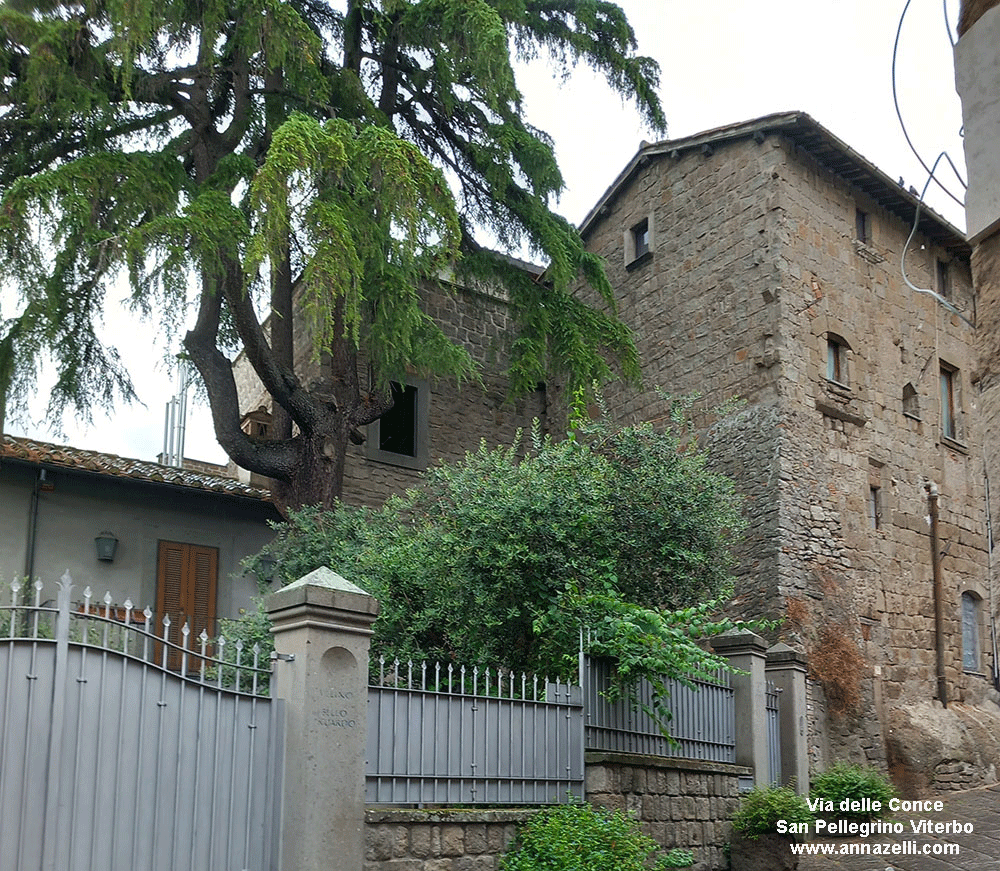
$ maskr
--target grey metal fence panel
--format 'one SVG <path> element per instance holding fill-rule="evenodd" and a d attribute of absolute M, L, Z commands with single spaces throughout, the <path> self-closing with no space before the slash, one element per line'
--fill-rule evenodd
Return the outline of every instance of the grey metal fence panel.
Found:
<path fill-rule="evenodd" d="M 254 676 L 263 672 L 202 660 L 183 649 L 178 653 L 194 674 L 180 675 L 161 667 L 167 647 L 158 638 L 103 614 L 70 614 L 68 580 L 57 610 L 30 606 L 0 605 L 0 855 L 4 871 L 31 871 L 35 869 L 133 871 L 273 869 L 277 867 L 284 712 L 280 702 L 255 693 Z M 228 681 L 246 691 L 224 688 Z"/>
<path fill-rule="evenodd" d="M 613 663 L 608 660 L 587 656 L 583 667 L 583 684 L 587 749 L 735 763 L 735 706 L 733 689 L 729 685 L 728 675 L 720 672 L 714 681 L 695 680 L 693 689 L 674 679 L 665 682 L 670 694 L 666 701 L 669 712 L 669 736 L 664 734 L 658 719 L 647 712 L 656 704 L 656 688 L 645 679 L 634 690 L 639 707 L 622 698 L 612 703 L 605 694 L 614 678 Z"/>
<path fill-rule="evenodd" d="M 780 697 L 781 690 L 768 680 L 766 687 L 765 702 L 767 728 L 768 750 L 771 785 L 780 784 L 782 780 L 781 762 Z"/>
<path fill-rule="evenodd" d="M 558 683 L 540 683 L 523 676 L 519 681 L 501 680 L 471 670 L 463 677 L 453 674 L 451 679 L 436 668 L 437 678 L 430 680 L 422 667 L 416 681 L 410 668 L 401 681 L 398 671 L 381 681 L 399 685 L 369 687 L 366 801 L 373 804 L 550 804 L 583 797 L 584 767 L 582 696 L 579 687 Z"/>

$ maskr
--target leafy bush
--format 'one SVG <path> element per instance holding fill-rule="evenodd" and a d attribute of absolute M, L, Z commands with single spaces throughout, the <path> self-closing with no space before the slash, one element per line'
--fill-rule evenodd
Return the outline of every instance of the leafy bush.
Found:
<path fill-rule="evenodd" d="M 658 859 L 654 867 L 658 871 L 661 869 L 674 868 L 687 868 L 694 864 L 694 856 L 691 850 L 679 848 L 675 848 L 670 850 Z"/>
<path fill-rule="evenodd" d="M 377 510 L 338 506 L 331 511 L 308 509 L 294 513 L 265 551 L 277 559 L 279 575 L 286 583 L 326 564 L 379 599 L 381 607 L 372 646 L 373 654 L 496 666 L 566 678 L 575 675 L 581 623 L 592 629 L 596 653 L 617 657 L 623 677 L 681 676 L 691 670 L 716 668 L 721 662 L 698 646 L 698 640 L 734 627 L 712 614 L 730 590 L 730 543 L 743 527 L 739 501 L 729 480 L 707 469 L 704 455 L 688 441 L 680 413 L 674 427 L 659 431 L 648 425 L 615 430 L 596 423 L 559 442 L 533 434 L 529 444 L 489 450 L 484 444 L 461 462 L 432 469 L 419 486 Z"/>
<path fill-rule="evenodd" d="M 755 788 L 743 796 L 740 806 L 732 821 L 735 830 L 749 838 L 755 839 L 761 835 L 776 832 L 778 820 L 784 820 L 790 823 L 811 823 L 814 819 L 807 802 L 792 789 L 788 787 L 773 787 Z"/>
<path fill-rule="evenodd" d="M 874 768 L 840 762 L 835 764 L 812 779 L 810 793 L 812 799 L 832 802 L 838 819 L 856 820 L 861 821 L 883 816 L 888 812 L 888 802 L 897 795 L 895 788 L 883 774 Z M 859 801 L 868 798 L 873 804 L 876 800 L 882 804 L 879 813 L 842 811 L 839 806 L 842 800 Z"/>
<path fill-rule="evenodd" d="M 571 804 L 547 809 L 535 815 L 521 827 L 517 837 L 500 862 L 500 871 L 648 871 L 648 858 L 658 850 L 657 844 L 641 832 L 636 821 L 622 812 L 597 809 L 585 804 Z"/>

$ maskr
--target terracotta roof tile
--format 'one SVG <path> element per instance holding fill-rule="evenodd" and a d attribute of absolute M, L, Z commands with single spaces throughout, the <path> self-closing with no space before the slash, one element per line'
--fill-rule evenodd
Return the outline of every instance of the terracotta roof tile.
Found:
<path fill-rule="evenodd" d="M 267 490 L 246 484 L 234 478 L 162 465 L 154 462 L 125 458 L 115 455 L 43 442 L 28 438 L 3 435 L 0 445 L 0 457 L 97 473 L 109 476 L 153 483 L 159 483 L 255 499 L 268 500 L 270 495 Z"/>

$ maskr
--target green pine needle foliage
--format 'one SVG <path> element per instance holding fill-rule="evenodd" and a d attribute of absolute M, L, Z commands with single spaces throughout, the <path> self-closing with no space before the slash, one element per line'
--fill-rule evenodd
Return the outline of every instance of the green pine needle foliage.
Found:
<path fill-rule="evenodd" d="M 599 71 L 612 88 L 635 103 L 653 131 L 665 130 L 655 62 L 636 54 L 636 38 L 621 8 L 604 0 L 346 0 L 327 4 L 282 0 L 106 0 L 10 0 L 0 6 L 0 299 L 0 403 L 15 411 L 36 388 L 40 360 L 48 360 L 58 379 L 49 410 L 54 417 L 70 406 L 83 413 L 133 396 L 129 374 L 98 335 L 106 295 L 127 279 L 135 312 L 160 319 L 165 334 L 176 336 L 199 313 L 196 362 L 204 376 L 231 342 L 253 347 L 268 387 L 305 433 L 326 410 L 315 396 L 311 408 L 259 339 L 276 275 L 290 268 L 317 356 L 340 360 L 340 379 L 361 360 L 372 370 L 374 390 L 408 373 L 459 378 L 475 376 L 473 360 L 423 314 L 424 290 L 448 290 L 442 275 L 487 283 L 509 298 L 514 316 L 510 379 L 513 391 L 530 391 L 552 372 L 576 386 L 610 374 L 609 359 L 628 378 L 637 374 L 634 344 L 615 313 L 606 276 L 573 227 L 551 210 L 563 184 L 549 136 L 525 121 L 512 57 L 546 55 L 559 73 L 581 64 Z M 215 370 L 206 382 L 217 429 L 228 429 L 227 451 L 240 441 L 232 388 Z M 550 267 L 544 282 L 528 281 L 510 262 L 485 250 L 482 240 L 526 249 Z M 583 280 L 605 300 L 600 310 L 583 305 L 572 291 Z M 264 449 L 246 446 L 263 473 L 287 480 L 287 467 L 265 468 Z M 339 398 L 337 412 L 349 417 L 371 397 Z M 246 292 L 254 294 L 258 315 L 243 307 Z M 209 328 L 216 347 L 203 346 Z"/>

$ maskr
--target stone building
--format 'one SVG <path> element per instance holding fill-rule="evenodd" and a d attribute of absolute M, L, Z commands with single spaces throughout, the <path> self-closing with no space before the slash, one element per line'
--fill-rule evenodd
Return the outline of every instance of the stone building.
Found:
<path fill-rule="evenodd" d="M 959 231 L 918 204 L 917 199 L 805 114 L 787 112 L 641 148 L 581 225 L 589 247 L 605 257 L 622 316 L 634 330 L 645 377 L 640 389 L 610 388 L 605 396 L 612 414 L 623 422 L 661 419 L 667 412 L 663 394 L 700 394 L 696 422 L 717 463 L 735 478 L 746 497 L 750 531 L 741 555 L 737 607 L 747 615 L 767 614 L 784 619 L 776 635 L 807 649 L 811 672 L 810 737 L 813 766 L 844 758 L 887 765 L 913 789 L 981 782 L 1000 753 L 989 732 L 995 724 L 994 596 L 988 582 L 987 515 L 973 348 L 975 315 L 967 242 Z M 932 549 L 928 524 L 930 483 L 938 491 L 942 620 L 936 635 Z M 940 664 L 948 711 L 939 698 L 937 636 L 944 647 Z M 739 407 L 711 412 L 735 396 Z"/>
<path fill-rule="evenodd" d="M 440 290 L 425 292 L 426 313 L 438 323 L 449 338 L 466 348 L 480 367 L 481 384 L 458 385 L 451 379 L 429 380 L 413 375 L 403 384 L 395 384 L 396 401 L 390 413 L 368 427 L 362 444 L 349 444 L 342 499 L 347 503 L 374 506 L 416 484 L 424 470 L 436 463 L 458 461 L 484 438 L 490 446 L 512 444 L 519 429 L 527 431 L 535 419 L 545 422 L 547 409 L 544 389 L 513 401 L 509 399 L 506 375 L 509 312 L 503 297 L 489 288 L 473 288 L 444 284 Z M 250 365 L 241 354 L 234 364 L 245 429 L 253 435 L 266 435 L 271 401 Z M 322 361 L 313 358 L 311 337 L 303 331 L 296 331 L 296 369 L 303 382 L 308 384 L 320 376 Z M 246 481 L 266 486 L 266 480 L 233 466 L 231 471 Z M 541 268 L 519 262 L 523 268 L 540 278 Z"/>
<path fill-rule="evenodd" d="M 595 206 L 580 228 L 590 248 L 604 257 L 622 318 L 634 331 L 644 372 L 641 387 L 609 386 L 604 393 L 611 414 L 621 423 L 665 419 L 669 395 L 699 394 L 695 421 L 717 464 L 734 478 L 747 499 L 749 533 L 740 555 L 736 609 L 747 616 L 771 615 L 784 621 L 774 635 L 806 651 L 810 659 L 810 753 L 815 768 L 843 758 L 887 766 L 913 790 L 981 783 L 1000 756 L 1000 727 L 993 634 L 996 605 L 988 574 L 986 494 L 973 345 L 976 308 L 969 267 L 970 248 L 961 232 L 919 204 L 918 199 L 809 117 L 793 111 L 641 148 Z M 344 500 L 372 505 L 413 484 L 428 463 L 459 458 L 481 440 L 506 444 L 536 416 L 556 434 L 563 431 L 553 385 L 513 407 L 505 404 L 503 368 L 507 313 L 502 298 L 488 292 L 459 288 L 431 299 L 431 314 L 483 364 L 485 388 L 410 380 L 399 418 L 370 426 L 365 445 L 351 446 Z M 247 426 L 266 426 L 266 399 L 248 366 L 236 362 Z M 936 622 L 929 486 L 937 491 L 941 619 Z M 712 411 L 735 398 L 739 405 Z"/>

